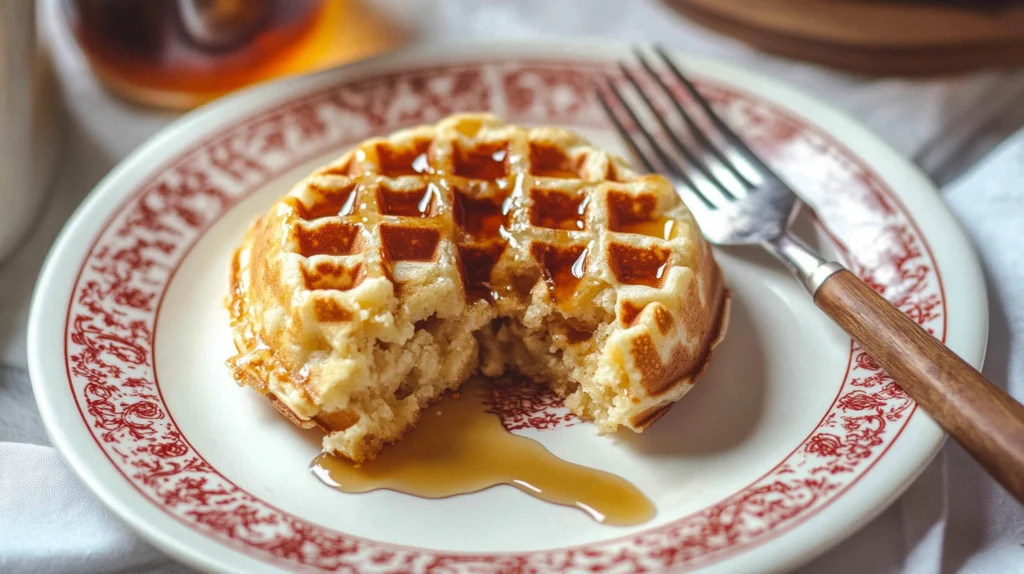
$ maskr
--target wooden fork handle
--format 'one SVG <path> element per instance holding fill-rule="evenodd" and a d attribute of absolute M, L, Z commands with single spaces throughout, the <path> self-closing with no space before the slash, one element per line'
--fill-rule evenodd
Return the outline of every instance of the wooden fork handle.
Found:
<path fill-rule="evenodd" d="M 849 271 L 841 270 L 828 277 L 814 293 L 814 302 L 860 344 L 929 415 L 935 420 L 1001 484 L 1024 505 L 1024 407 L 867 286 Z"/>

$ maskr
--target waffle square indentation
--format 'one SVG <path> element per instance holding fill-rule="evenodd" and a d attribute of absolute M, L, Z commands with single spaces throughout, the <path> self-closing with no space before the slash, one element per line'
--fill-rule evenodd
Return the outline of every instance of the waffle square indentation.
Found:
<path fill-rule="evenodd" d="M 310 184 L 309 188 L 316 196 L 311 206 L 300 202 L 298 208 L 299 216 L 306 220 L 313 220 L 327 217 L 344 216 L 352 213 L 358 193 L 354 182 L 340 187 L 325 188 L 321 186 Z"/>
<path fill-rule="evenodd" d="M 541 227 L 556 229 L 578 231 L 586 228 L 585 214 L 589 203 L 589 196 L 585 194 L 570 194 L 562 192 L 535 188 L 530 191 L 532 202 L 529 212 L 531 224 Z"/>
<path fill-rule="evenodd" d="M 379 229 L 384 256 L 392 262 L 403 261 L 416 261 L 427 262 L 435 260 L 437 249 L 440 239 L 440 232 L 436 228 L 403 226 L 382 224 Z"/>
<path fill-rule="evenodd" d="M 531 248 L 531 254 L 534 259 L 541 267 L 544 278 L 556 300 L 563 301 L 570 299 L 575 293 L 580 282 L 586 271 L 586 264 L 588 249 L 582 245 L 574 245 L 562 246 L 543 243 L 532 243 Z"/>
<path fill-rule="evenodd" d="M 491 276 L 493 269 L 504 251 L 505 246 L 501 243 L 485 246 L 459 246 L 459 258 L 467 296 L 476 299 L 494 299 L 491 286 Z"/>
<path fill-rule="evenodd" d="M 505 178 L 508 174 L 508 143 L 498 143 L 496 144 L 483 144 L 471 149 L 456 148 L 453 157 L 453 174 L 464 178 L 490 181 Z"/>
<path fill-rule="evenodd" d="M 530 142 L 530 174 L 539 177 L 566 179 L 580 179 L 579 166 L 575 165 L 560 147 L 538 142 Z"/>
<path fill-rule="evenodd" d="M 429 155 L 429 147 L 432 142 L 428 139 L 415 141 L 411 147 L 396 148 L 386 144 L 378 144 L 376 148 L 381 175 L 392 178 L 408 175 L 417 175 L 432 172 Z"/>
<path fill-rule="evenodd" d="M 360 243 L 359 226 L 335 220 L 329 220 L 314 226 L 299 224 L 296 228 L 299 254 L 305 257 L 311 257 L 315 255 L 349 255 L 357 251 Z"/>
<path fill-rule="evenodd" d="M 378 207 L 381 214 L 397 216 L 427 218 L 436 214 L 440 198 L 440 191 L 435 184 L 431 183 L 422 189 L 411 191 L 395 191 L 382 184 L 378 189 Z"/>
<path fill-rule="evenodd" d="M 505 197 L 499 195 L 492 197 L 483 197 L 472 195 L 456 188 L 454 196 L 454 218 L 457 225 L 468 235 L 478 240 L 499 238 L 501 229 L 506 223 L 506 214 Z"/>
<path fill-rule="evenodd" d="M 360 156 L 360 153 L 355 153 L 347 156 L 344 162 L 338 165 L 334 165 L 324 169 L 321 173 L 325 175 L 338 175 L 343 176 L 356 177 L 362 174 L 362 169 L 356 156 Z"/>
<path fill-rule="evenodd" d="M 329 261 L 317 261 L 316 263 L 302 269 L 303 278 L 306 288 L 310 290 L 328 290 L 347 291 L 359 285 L 366 278 L 366 271 L 364 265 L 360 263 L 350 266 Z"/>
<path fill-rule="evenodd" d="M 607 196 L 607 204 L 609 216 L 609 227 L 612 231 L 625 233 L 638 234 L 667 240 L 676 236 L 675 222 L 662 216 L 656 211 L 657 205 L 657 196 L 646 194 L 634 196 L 618 191 L 610 191 Z"/>
<path fill-rule="evenodd" d="M 666 249 L 655 247 L 642 248 L 618 243 L 611 243 L 608 248 L 610 266 L 618 281 L 624 284 L 645 285 L 653 287 L 660 287 L 663 282 L 670 252 Z"/>

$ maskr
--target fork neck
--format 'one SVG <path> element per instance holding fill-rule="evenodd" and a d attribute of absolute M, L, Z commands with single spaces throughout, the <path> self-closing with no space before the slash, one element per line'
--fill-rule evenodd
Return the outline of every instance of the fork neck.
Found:
<path fill-rule="evenodd" d="M 809 293 L 814 294 L 825 280 L 834 273 L 844 268 L 841 264 L 834 262 L 828 262 L 821 258 L 803 242 L 787 233 L 783 233 L 774 239 L 764 242 L 764 247 L 785 265 L 793 275 L 799 279 Z"/>

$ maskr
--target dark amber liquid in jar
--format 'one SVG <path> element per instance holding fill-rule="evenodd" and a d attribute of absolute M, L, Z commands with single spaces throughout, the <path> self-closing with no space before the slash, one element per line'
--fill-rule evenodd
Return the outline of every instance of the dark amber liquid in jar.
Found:
<path fill-rule="evenodd" d="M 161 107 L 189 108 L 249 84 L 284 75 L 322 67 L 378 51 L 390 44 L 393 35 L 355 0 L 65 0 L 66 11 L 73 33 L 95 73 L 113 90 L 130 99 Z M 358 34 L 346 34 L 347 29 L 361 27 Z"/>

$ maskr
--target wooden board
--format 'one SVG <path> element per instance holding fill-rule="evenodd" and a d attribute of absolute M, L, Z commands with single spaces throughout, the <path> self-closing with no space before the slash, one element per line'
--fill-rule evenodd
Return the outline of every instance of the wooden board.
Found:
<path fill-rule="evenodd" d="M 931 75 L 991 67 L 1024 65 L 1024 3 L 1004 2 L 999 7 L 977 8 L 980 3 L 912 2 L 855 0 L 664 0 L 692 20 L 770 52 L 861 73 L 888 75 Z"/>

